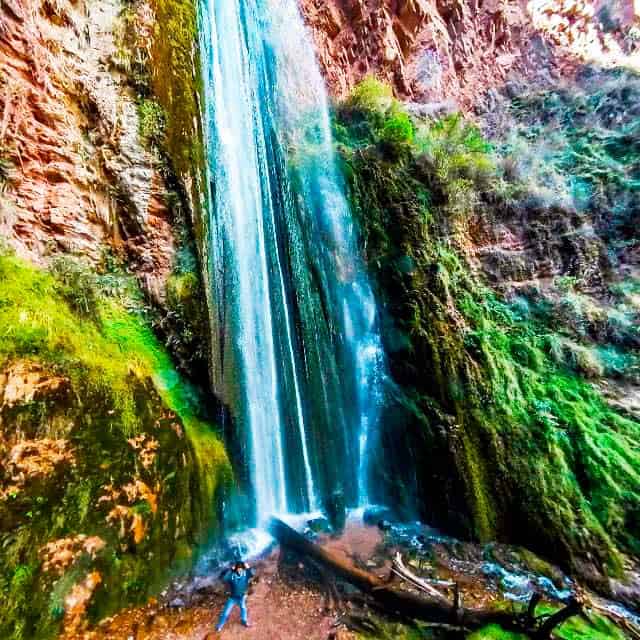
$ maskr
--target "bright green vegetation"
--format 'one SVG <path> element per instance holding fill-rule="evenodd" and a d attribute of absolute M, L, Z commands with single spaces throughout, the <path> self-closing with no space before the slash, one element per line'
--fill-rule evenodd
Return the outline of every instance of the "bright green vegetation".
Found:
<path fill-rule="evenodd" d="M 0 597 L 4 603 L 0 613 L 0 637 L 15 640 L 53 638 L 65 613 L 65 599 L 72 588 L 92 571 L 99 572 L 103 581 L 92 597 L 89 615 L 98 619 L 130 603 L 140 603 L 164 586 L 174 571 L 188 570 L 199 547 L 216 530 L 215 507 L 218 491 L 230 481 L 230 468 L 223 445 L 211 425 L 204 420 L 199 394 L 180 376 L 150 328 L 138 289 L 129 276 L 116 273 L 95 274 L 70 258 L 55 263 L 52 274 L 40 270 L 5 252 L 0 257 L 0 368 L 4 371 L 17 364 L 68 380 L 68 384 L 11 406 L 1 406 L 0 459 L 5 459 L 16 445 L 27 441 L 42 447 L 30 460 L 46 470 L 27 472 L 24 481 L 16 480 L 10 467 L 0 468 Z M 60 575 L 43 571 L 41 548 L 47 543 L 81 534 L 100 537 L 107 545 L 92 558 L 85 552 Z M 44 457 L 52 447 L 51 441 L 60 441 L 74 462 L 64 461 L 47 470 Z M 140 447 L 150 444 L 151 457 L 145 461 Z"/>
<path fill-rule="evenodd" d="M 167 407 L 179 417 L 194 448 L 202 499 L 200 505 L 202 522 L 206 523 L 214 512 L 216 492 L 219 486 L 231 481 L 231 471 L 224 446 L 219 438 L 212 433 L 211 425 L 203 421 L 200 396 L 197 390 L 177 372 L 169 354 L 159 346 L 157 339 L 149 327 L 131 314 L 124 314 L 116 307 L 112 307 L 104 314 L 104 330 L 106 337 L 118 345 L 124 345 L 123 350 L 127 358 L 139 357 L 151 373 L 151 377 L 157 390 Z M 206 534 L 206 526 L 202 533 Z"/>
<path fill-rule="evenodd" d="M 164 143 L 166 134 L 166 117 L 162 108 L 158 103 L 151 99 L 143 98 L 138 103 L 139 130 L 141 138 L 149 145 L 153 145 L 159 148 Z"/>
<path fill-rule="evenodd" d="M 623 640 L 627 637 L 622 631 L 606 618 L 590 612 L 589 616 L 590 622 L 578 617 L 571 618 L 562 625 L 556 628 L 553 636 L 559 640 Z M 371 633 L 364 633 L 359 636 L 364 639 L 389 640 L 434 640 L 459 637 L 453 633 L 440 632 L 436 629 L 417 623 L 413 628 L 399 624 L 387 623 L 377 620 Z M 467 640 L 529 640 L 530 636 L 512 631 L 508 631 L 497 625 L 490 625 L 469 635 Z M 538 614 L 551 614 L 557 611 L 557 607 L 543 605 L 538 608 Z"/>
<path fill-rule="evenodd" d="M 589 612 L 590 623 L 579 617 L 571 618 L 560 626 L 554 631 L 554 637 L 560 640 L 625 640 L 626 635 L 608 619 L 599 615 Z M 496 625 L 492 625 L 470 635 L 468 640 L 528 640 L 528 636 L 518 633 L 506 631 Z M 547 606 L 539 606 L 538 614 L 544 613 L 551 614 L 558 609 Z"/>
<path fill-rule="evenodd" d="M 640 425 L 637 420 L 610 407 L 588 380 L 602 372 L 589 358 L 598 353 L 603 369 L 636 357 L 633 343 L 580 343 L 577 317 L 565 309 L 566 324 L 555 306 L 558 298 L 501 297 L 487 285 L 470 260 L 470 239 L 479 219 L 491 222 L 517 204 L 525 189 L 500 170 L 501 160 L 476 129 L 457 116 L 412 124 L 413 135 L 387 137 L 388 123 L 399 121 L 400 108 L 385 89 L 368 80 L 338 112 L 336 129 L 351 190 L 352 204 L 361 224 L 365 251 L 385 305 L 384 336 L 393 377 L 401 389 L 385 423 L 397 447 L 409 447 L 430 465 L 420 465 L 415 488 L 400 458 L 394 478 L 385 477 L 397 502 L 406 501 L 417 488 L 423 517 L 432 522 L 483 540 L 499 539 L 523 544 L 597 582 L 599 574 L 620 572 L 617 550 L 640 551 Z"/>
<path fill-rule="evenodd" d="M 204 153 L 199 102 L 202 90 L 202 82 L 198 55 L 197 6 L 195 0 L 152 0 L 152 6 L 157 19 L 151 52 L 150 67 L 152 71 L 151 84 L 153 92 L 166 114 L 167 133 L 166 148 L 174 168 L 183 179 L 189 177 L 196 182 L 190 195 L 198 207 L 201 195 L 200 173 L 204 168 Z"/>
<path fill-rule="evenodd" d="M 85 387 L 92 395 L 105 398 L 105 402 L 117 410 L 117 418 L 113 422 L 127 435 L 135 434 L 137 423 L 135 401 L 136 380 L 144 380 L 151 372 L 146 361 L 140 357 L 126 361 L 120 345 L 105 336 L 100 326 L 89 318 L 89 312 L 95 312 L 97 303 L 90 288 L 77 289 L 77 299 L 71 301 L 69 280 L 56 281 L 53 276 L 37 270 L 12 255 L 1 255 L 0 260 L 0 357 L 4 366 L 13 359 L 35 358 L 53 366 L 55 370 L 71 377 L 73 384 Z M 77 284 L 86 288 L 87 278 L 79 278 Z M 127 314 L 123 308 L 120 313 Z"/>

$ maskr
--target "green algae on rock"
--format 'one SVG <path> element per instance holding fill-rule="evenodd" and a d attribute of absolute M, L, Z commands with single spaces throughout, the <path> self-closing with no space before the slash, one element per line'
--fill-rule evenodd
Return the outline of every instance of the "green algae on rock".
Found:
<path fill-rule="evenodd" d="M 77 314 L 62 295 L 55 277 L 4 253 L 0 257 L 0 399 L 0 455 L 3 461 L 0 483 L 1 566 L 0 589 L 4 604 L 0 617 L 0 636 L 13 640 L 53 637 L 61 624 L 72 630 L 86 612 L 96 620 L 130 603 L 140 603 L 164 586 L 173 572 L 189 568 L 199 548 L 216 529 L 214 502 L 218 489 L 230 480 L 230 468 L 223 446 L 211 426 L 200 419 L 194 391 L 183 381 L 141 315 L 126 309 L 117 298 L 105 298 L 97 303 L 98 316 L 90 318 Z"/>
<path fill-rule="evenodd" d="M 573 617 L 554 630 L 554 637 L 560 640 L 625 640 L 626 636 L 623 631 L 606 618 L 596 614 L 590 613 L 588 623 L 585 619 Z M 518 633 L 507 631 L 496 625 L 492 625 L 470 635 L 468 640 L 528 640 L 528 636 Z M 552 614 L 558 609 L 550 606 L 540 606 L 541 613 Z"/>

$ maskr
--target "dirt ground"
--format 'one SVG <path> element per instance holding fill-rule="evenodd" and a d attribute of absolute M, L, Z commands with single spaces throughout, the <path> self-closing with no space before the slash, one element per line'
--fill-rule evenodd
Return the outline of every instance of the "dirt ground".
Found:
<path fill-rule="evenodd" d="M 72 636 L 64 635 L 59 640 L 103 640 L 212 640 L 326 640 L 333 637 L 342 640 L 354 637 L 341 629 L 338 615 L 331 607 L 326 595 L 318 584 L 305 578 L 303 567 L 281 562 L 280 551 L 274 551 L 270 556 L 255 563 L 256 575 L 248 600 L 250 628 L 243 627 L 240 622 L 239 610 L 235 609 L 224 630 L 216 635 L 215 626 L 226 599 L 223 585 L 210 586 L 194 598 L 185 598 L 185 607 L 167 607 L 153 601 L 145 607 L 125 611 L 104 621 L 97 627 L 79 636 L 77 630 Z M 383 538 L 375 527 L 349 526 L 341 538 L 326 540 L 327 547 L 357 563 L 365 565 Z"/>

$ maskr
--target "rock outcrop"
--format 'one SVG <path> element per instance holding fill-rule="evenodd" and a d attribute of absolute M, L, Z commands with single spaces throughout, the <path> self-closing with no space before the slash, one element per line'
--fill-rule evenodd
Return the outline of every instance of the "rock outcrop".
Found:
<path fill-rule="evenodd" d="M 525 77 L 537 82 L 548 82 L 561 71 L 566 73 L 575 62 L 592 61 L 596 57 L 614 65 L 622 60 L 631 65 L 638 65 L 638 53 L 633 29 L 634 11 L 631 0 L 622 0 L 612 3 L 595 0 L 554 0 L 527 3 L 521 0 L 491 0 L 487 2 L 468 2 L 449 0 L 301 0 L 302 11 L 315 37 L 320 62 L 333 94 L 338 97 L 345 96 L 353 85 L 368 75 L 374 75 L 391 83 L 401 98 L 421 102 L 439 102 L 453 99 L 462 110 L 470 111 L 488 90 L 500 87 L 511 77 Z"/>

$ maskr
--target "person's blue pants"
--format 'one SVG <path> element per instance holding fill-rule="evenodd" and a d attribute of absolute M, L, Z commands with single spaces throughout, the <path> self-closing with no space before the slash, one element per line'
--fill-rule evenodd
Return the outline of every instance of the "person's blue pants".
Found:
<path fill-rule="evenodd" d="M 219 620 L 217 627 L 216 626 L 217 631 L 221 631 L 232 612 L 234 607 L 237 606 L 240 608 L 241 618 L 242 623 L 246 625 L 248 623 L 247 612 L 247 596 L 239 598 L 230 597 L 227 602 Z"/>

